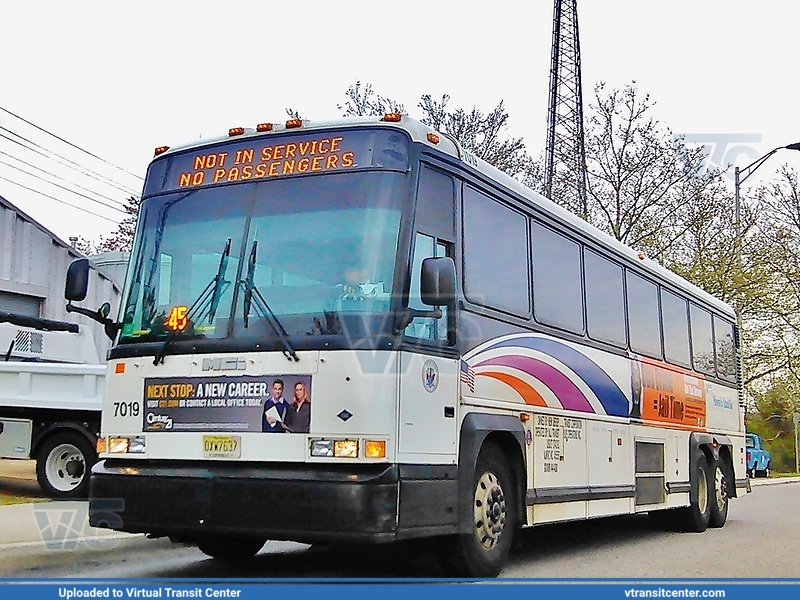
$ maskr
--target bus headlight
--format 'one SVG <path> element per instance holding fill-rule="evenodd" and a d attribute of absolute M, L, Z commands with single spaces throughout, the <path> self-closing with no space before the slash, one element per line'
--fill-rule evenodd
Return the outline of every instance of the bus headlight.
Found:
<path fill-rule="evenodd" d="M 129 443 L 129 439 L 126 437 L 110 437 L 108 443 L 108 452 L 112 454 L 123 454 L 128 452 Z"/>
<path fill-rule="evenodd" d="M 332 440 L 318 439 L 310 441 L 310 453 L 312 457 L 358 458 L 359 454 L 359 443 L 357 439 L 353 440 L 347 439 Z"/>
<path fill-rule="evenodd" d="M 334 456 L 342 458 L 358 458 L 358 440 L 346 440 L 334 440 Z"/>
<path fill-rule="evenodd" d="M 136 437 L 129 440 L 129 446 L 128 453 L 145 453 L 145 438 Z"/>
<path fill-rule="evenodd" d="M 333 440 L 311 440 L 311 457 L 325 457 L 334 456 L 333 445 Z"/>
<path fill-rule="evenodd" d="M 145 453 L 146 443 L 144 438 L 140 437 L 126 437 L 120 436 L 118 437 L 112 437 L 108 438 L 107 451 L 110 454 L 124 454 L 129 453 L 141 454 Z"/>

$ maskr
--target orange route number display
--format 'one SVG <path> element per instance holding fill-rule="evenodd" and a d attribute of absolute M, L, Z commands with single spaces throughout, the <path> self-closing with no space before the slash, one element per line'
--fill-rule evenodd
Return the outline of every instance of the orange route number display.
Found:
<path fill-rule="evenodd" d="M 188 319 L 187 315 L 188 311 L 188 306 L 175 306 L 170 311 L 166 319 L 166 325 L 169 330 L 179 332 L 185 330 L 188 325 Z"/>

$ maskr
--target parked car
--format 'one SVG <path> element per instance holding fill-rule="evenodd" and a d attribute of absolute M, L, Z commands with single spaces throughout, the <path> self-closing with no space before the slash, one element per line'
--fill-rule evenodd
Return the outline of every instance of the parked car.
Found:
<path fill-rule="evenodd" d="M 755 434 L 746 434 L 746 463 L 747 473 L 749 477 L 768 477 L 770 470 L 770 463 L 771 459 L 770 454 L 764 447 L 763 442 L 759 436 Z"/>

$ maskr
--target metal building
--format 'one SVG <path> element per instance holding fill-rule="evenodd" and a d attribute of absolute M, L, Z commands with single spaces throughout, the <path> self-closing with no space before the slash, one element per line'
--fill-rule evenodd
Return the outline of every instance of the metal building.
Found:
<path fill-rule="evenodd" d="M 66 272 L 70 262 L 84 255 L 0 195 L 0 312 L 78 323 L 81 328 L 90 332 L 97 350 L 98 362 L 104 362 L 110 342 L 101 325 L 84 316 L 66 312 L 64 294 Z M 112 303 L 112 315 L 116 314 L 123 281 L 117 281 L 103 268 L 93 264 L 90 276 L 88 295 L 82 305 L 94 309 L 107 301 Z"/>

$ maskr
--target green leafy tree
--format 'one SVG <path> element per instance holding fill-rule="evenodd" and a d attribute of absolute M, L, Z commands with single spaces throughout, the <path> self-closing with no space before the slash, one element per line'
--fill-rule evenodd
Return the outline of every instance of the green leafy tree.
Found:
<path fill-rule="evenodd" d="M 776 386 L 759 396 L 755 413 L 748 415 L 747 424 L 748 432 L 759 434 L 771 456 L 771 470 L 783 472 L 791 472 L 795 470 L 795 448 L 793 414 L 797 409 L 796 389 L 792 389 L 792 384 L 785 383 Z"/>

